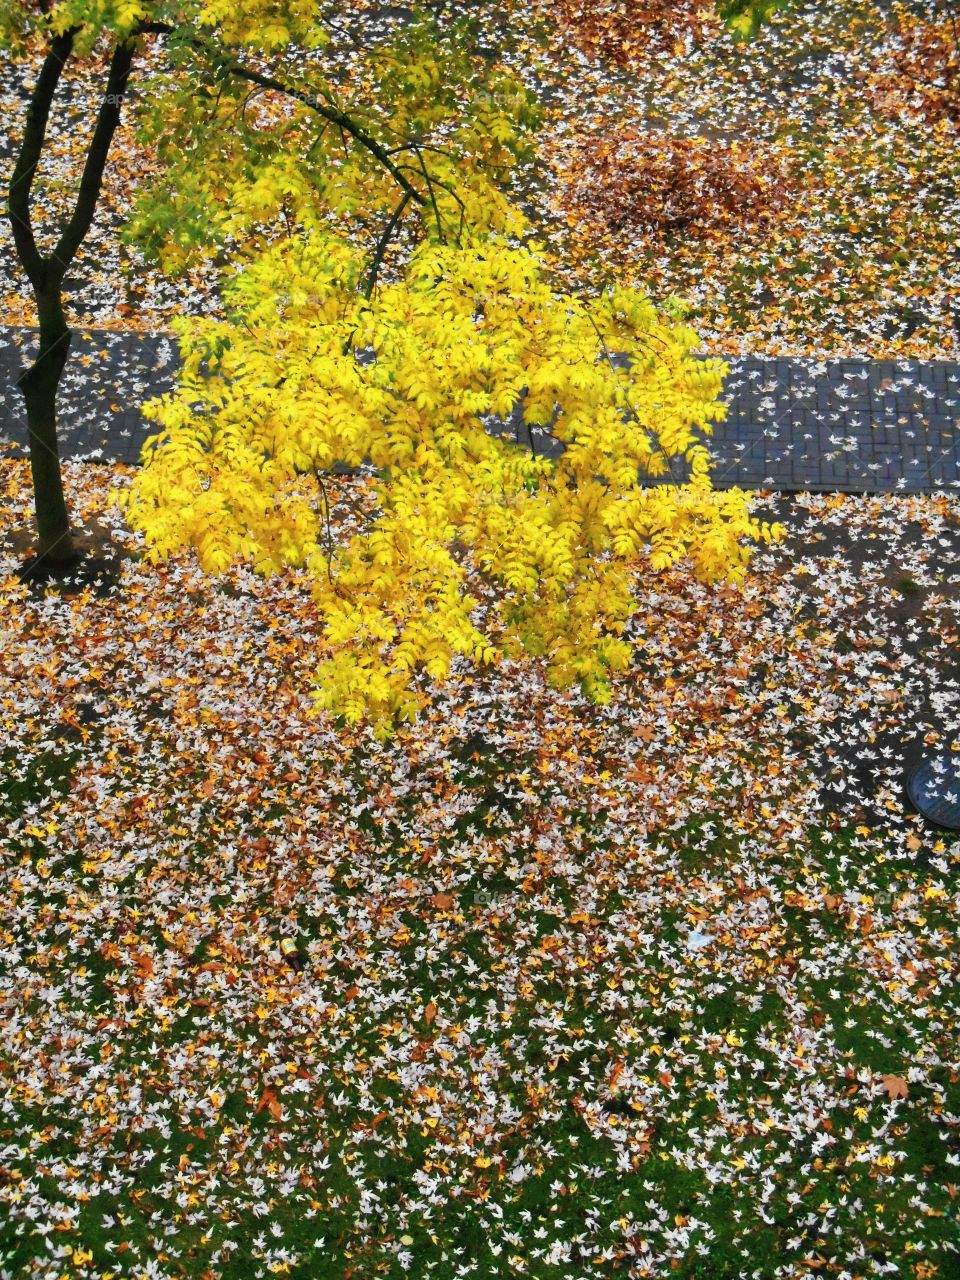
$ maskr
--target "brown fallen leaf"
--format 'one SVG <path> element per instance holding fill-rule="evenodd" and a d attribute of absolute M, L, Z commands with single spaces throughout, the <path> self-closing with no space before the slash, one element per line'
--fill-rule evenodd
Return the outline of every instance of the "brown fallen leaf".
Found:
<path fill-rule="evenodd" d="M 883 1087 L 889 1098 L 893 1100 L 908 1097 L 908 1082 L 902 1077 L 894 1075 L 884 1075 L 882 1078 Z"/>
<path fill-rule="evenodd" d="M 426 1007 L 424 1017 L 427 1025 L 432 1025 L 437 1013 L 437 1007 L 435 1003 L 431 1001 Z"/>
<path fill-rule="evenodd" d="M 442 910 L 449 910 L 454 906 L 455 898 L 450 894 L 442 892 L 437 892 L 430 896 L 427 900 L 430 904 Z"/>
<path fill-rule="evenodd" d="M 258 1114 L 266 1109 L 273 1118 L 279 1120 L 282 1115 L 282 1107 L 280 1103 L 275 1090 L 271 1087 L 264 1088 L 256 1113 Z"/>
<path fill-rule="evenodd" d="M 274 895 L 274 900 L 277 905 L 282 906 L 289 904 L 296 894 L 296 886 L 290 881 L 282 881 L 275 886 Z"/>

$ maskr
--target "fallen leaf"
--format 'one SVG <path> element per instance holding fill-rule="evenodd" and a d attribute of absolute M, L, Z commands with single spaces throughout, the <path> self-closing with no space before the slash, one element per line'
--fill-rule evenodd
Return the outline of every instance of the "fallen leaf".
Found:
<path fill-rule="evenodd" d="M 908 1082 L 900 1076 L 892 1075 L 884 1075 L 882 1078 L 883 1087 L 890 1099 L 894 1100 L 907 1097 L 908 1095 Z"/>
<path fill-rule="evenodd" d="M 280 1103 L 275 1090 L 271 1087 L 266 1087 L 262 1093 L 260 1102 L 257 1108 L 257 1114 L 266 1109 L 274 1119 L 280 1120 L 282 1114 L 282 1107 Z"/>

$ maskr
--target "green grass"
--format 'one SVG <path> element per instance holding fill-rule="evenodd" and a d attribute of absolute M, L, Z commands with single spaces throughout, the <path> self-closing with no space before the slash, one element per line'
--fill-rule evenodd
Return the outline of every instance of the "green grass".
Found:
<path fill-rule="evenodd" d="M 16 1212 L 0 1225 L 0 1264 L 10 1275 L 132 1276 L 151 1259 L 161 1275 L 229 1278 L 276 1274 L 327 1280 L 525 1276 L 548 1280 L 627 1276 L 632 1260 L 658 1274 L 729 1280 L 746 1275 L 830 1274 L 842 1261 L 851 1275 L 916 1275 L 919 1260 L 956 1277 L 959 1085 L 956 1070 L 957 993 L 945 970 L 936 1000 L 941 1025 L 861 963 L 862 940 L 843 910 L 816 905 L 824 896 L 855 903 L 867 894 L 878 921 L 903 894 L 922 893 L 927 876 L 851 832 L 810 832 L 803 843 L 775 851 L 745 844 L 716 810 L 654 837 L 664 894 L 649 911 L 636 908 L 647 882 L 618 868 L 623 857 L 601 812 L 573 808 L 561 820 L 578 860 L 532 873 L 530 822 L 551 791 L 504 803 L 534 760 L 466 748 L 452 764 L 451 782 L 473 802 L 438 844 L 432 867 L 451 867 L 449 913 L 406 897 L 363 946 L 341 926 L 377 906 L 370 887 L 386 866 L 398 882 L 422 874 L 422 845 L 411 838 L 424 796 L 412 792 L 386 823 L 364 812 L 356 821 L 355 858 L 324 878 L 330 894 L 292 903 L 305 949 L 329 947 L 326 977 L 316 969 L 316 949 L 301 980 L 248 952 L 229 987 L 204 988 L 208 1006 L 196 1002 L 201 967 L 222 959 L 216 929 L 199 926 L 175 952 L 165 915 L 154 914 L 143 874 L 118 882 L 126 905 L 143 913 L 133 945 L 112 932 L 117 954 L 103 954 L 93 928 L 68 950 L 54 923 L 30 938 L 26 962 L 38 989 L 22 1006 L 32 1026 L 43 1026 L 41 990 L 65 981 L 73 994 L 56 1016 L 83 1041 L 58 1082 L 26 1095 L 21 1087 L 35 1055 L 0 1049 L 0 1146 L 8 1207 L 35 1196 L 46 1218 L 42 1233 Z M 5 761 L 0 811 L 9 822 L 67 801 L 79 750 Z M 185 900 L 230 916 L 230 894 L 209 894 L 223 816 L 211 810 L 197 827 L 208 835 L 177 863 Z M 952 900 L 936 895 L 896 926 L 921 954 L 937 956 L 954 928 Z M 169 1005 L 137 1003 L 127 945 L 171 967 Z M 705 928 L 721 939 L 704 955 L 687 953 L 688 909 L 706 883 L 722 887 Z M 50 854 L 46 905 L 64 909 L 79 883 L 96 899 L 97 878 Z M 753 910 L 766 939 L 759 949 L 723 942 L 723 912 Z M 911 1074 L 908 1097 L 893 1105 L 867 1079 Z M 275 834 L 295 813 L 280 801 L 264 808 L 253 831 Z M 762 904 L 734 886 L 749 865 L 768 895 Z M 96 1097 L 96 1080 L 106 1080 L 112 1101 L 102 1112 L 77 1110 Z M 309 1014 L 296 997 L 304 988 L 334 1015 Z M 224 1098 L 212 1120 L 200 1105 L 213 1086 Z M 77 1253 L 43 1271 L 61 1240 Z M 269 1080 L 283 1109 L 276 1117 L 262 1101 Z M 819 1039 L 798 1057 L 798 1038 L 814 1028 Z M 62 1234 L 49 1225 L 68 1212 L 76 1216 Z M 295 1092 L 296 1071 L 309 1072 L 310 1089 Z M 423 1011 L 429 999 L 441 1010 L 432 1026 Z M 333 820 L 349 824 L 346 795 Z M 266 893 L 253 911 L 274 912 Z M 26 945 L 22 919 L 11 936 Z"/>

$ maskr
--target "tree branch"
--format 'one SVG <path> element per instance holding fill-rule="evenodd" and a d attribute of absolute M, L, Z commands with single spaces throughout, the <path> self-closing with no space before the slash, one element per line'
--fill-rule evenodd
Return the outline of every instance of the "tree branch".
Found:
<path fill-rule="evenodd" d="M 337 125 L 374 156 L 401 188 L 408 198 L 421 205 L 426 203 L 425 198 L 393 162 L 384 148 L 346 113 L 318 101 L 315 97 L 275 79 L 257 72 L 240 64 L 231 55 L 220 62 L 226 72 L 239 78 L 280 93 L 302 103 L 328 121 Z"/>
<path fill-rule="evenodd" d="M 378 276 L 390 241 L 402 217 L 410 198 L 409 194 L 404 194 L 399 204 L 392 214 L 376 247 L 369 275 L 362 295 L 369 301 L 376 286 Z"/>
<path fill-rule="evenodd" d="M 71 29 L 64 33 L 53 37 L 35 86 L 28 108 L 22 143 L 9 187 L 7 205 L 18 258 L 29 280 L 35 287 L 46 283 L 49 265 L 38 250 L 33 229 L 30 197 L 37 169 L 43 150 L 51 105 L 66 62 L 72 53 L 76 29 Z"/>
<path fill-rule="evenodd" d="M 191 35 L 182 38 L 192 48 L 209 59 L 215 68 L 223 73 L 276 92 L 299 102 L 348 134 L 374 157 L 397 183 L 408 197 L 420 206 L 427 204 L 426 199 L 393 162 L 388 151 L 370 134 L 350 116 L 334 106 L 323 103 L 315 96 L 246 66 L 229 50 L 221 49 L 199 36 Z M 164 22 L 142 23 L 136 32 L 146 34 L 164 34 L 177 38 L 181 35 L 176 28 Z"/>
<path fill-rule="evenodd" d="M 115 48 L 93 136 L 88 151 L 73 212 L 53 252 L 53 257 L 65 272 L 90 228 L 95 212 L 110 146 L 120 121 L 121 107 L 131 68 L 134 50 L 132 41 L 126 41 Z"/>

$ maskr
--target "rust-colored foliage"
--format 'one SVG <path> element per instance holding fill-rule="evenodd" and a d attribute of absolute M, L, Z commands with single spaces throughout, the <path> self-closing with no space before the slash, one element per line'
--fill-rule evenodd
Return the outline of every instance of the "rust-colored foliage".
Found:
<path fill-rule="evenodd" d="M 930 122 L 945 121 L 960 127 L 960 19 L 950 12 L 930 21 L 925 21 L 901 8 L 897 13 L 897 37 L 895 43 L 875 64 L 868 81 L 868 94 L 875 108 L 883 114 L 896 118 L 906 111 Z"/>
<path fill-rule="evenodd" d="M 592 58 L 622 66 L 628 65 L 643 51 L 651 49 L 669 49 L 689 38 L 697 42 L 718 29 L 719 23 L 711 0 L 601 0 L 551 0 L 544 7 L 567 39 Z"/>
<path fill-rule="evenodd" d="M 654 233 L 694 232 L 700 235 L 729 229 L 732 224 L 768 217 L 787 206 L 796 190 L 780 158 L 755 146 L 720 144 L 702 137 L 680 137 L 658 132 L 627 130 L 615 137 L 593 136 L 578 144 L 564 173 L 566 186 L 561 199 L 568 221 L 583 233 L 600 241 L 625 229 L 645 228 Z"/>

